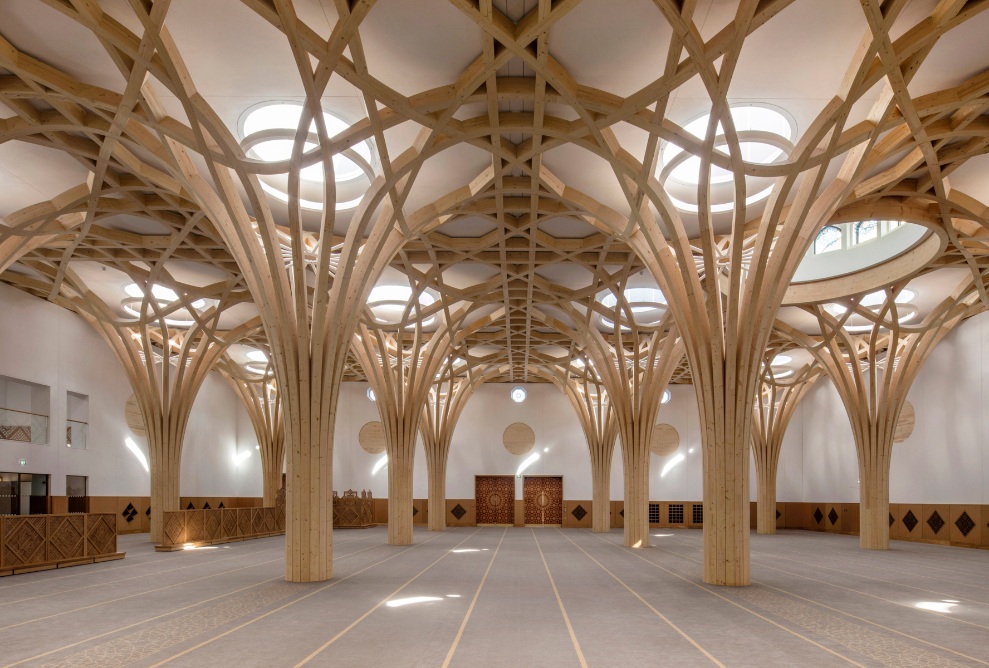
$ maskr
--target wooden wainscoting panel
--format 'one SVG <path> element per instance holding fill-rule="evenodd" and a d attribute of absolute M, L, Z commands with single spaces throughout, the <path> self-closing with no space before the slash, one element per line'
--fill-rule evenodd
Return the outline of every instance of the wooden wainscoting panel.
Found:
<path fill-rule="evenodd" d="M 481 525 L 489 524 L 498 525 L 515 525 L 517 517 L 515 506 L 515 477 L 510 475 L 475 475 L 475 494 L 476 524 Z"/>
<path fill-rule="evenodd" d="M 564 500 L 563 505 L 564 510 L 563 515 L 563 525 L 566 527 L 583 528 L 590 528 L 592 525 L 592 500 Z"/>
<path fill-rule="evenodd" d="M 611 520 L 611 528 L 624 528 L 624 500 L 610 500 L 611 514 L 610 512 Z"/>
<path fill-rule="evenodd" d="M 376 524 L 383 525 L 387 525 L 388 521 L 388 498 L 374 498 L 373 503 L 374 513 L 373 517 Z"/>
<path fill-rule="evenodd" d="M 563 476 L 523 476 L 523 487 L 524 521 L 525 525 L 540 525 L 563 526 Z"/>
<path fill-rule="evenodd" d="M 474 499 L 446 499 L 446 520 L 447 526 L 476 526 L 476 504 Z"/>
<path fill-rule="evenodd" d="M 923 510 L 922 523 L 921 527 L 923 531 L 922 538 L 930 541 L 946 543 L 950 541 L 950 508 L 948 504 L 923 504 Z"/>
<path fill-rule="evenodd" d="M 903 518 L 907 510 L 907 504 L 898 504 L 890 503 L 889 505 L 892 521 L 890 525 L 890 538 L 897 540 L 907 540 L 910 535 L 903 523 Z"/>
<path fill-rule="evenodd" d="M 68 496 L 50 496 L 50 508 L 52 514 L 68 514 Z"/>
<path fill-rule="evenodd" d="M 951 542 L 967 545 L 978 545 L 982 543 L 983 526 L 981 508 L 977 505 L 950 505 L 946 528 L 949 532 L 948 536 Z"/>
<path fill-rule="evenodd" d="M 842 508 L 842 504 L 829 503 L 822 505 L 821 509 L 824 513 L 824 518 L 822 522 L 825 531 L 829 532 L 838 533 L 842 532 L 842 521 L 843 517 Z"/>
<path fill-rule="evenodd" d="M 428 504 L 427 499 L 413 499 L 413 516 L 412 520 L 414 525 L 428 524 Z"/>
<path fill-rule="evenodd" d="M 524 510 L 524 500 L 516 499 L 514 503 L 514 526 L 519 527 L 525 527 L 524 518 L 525 515 Z"/>
<path fill-rule="evenodd" d="M 787 523 L 786 517 L 787 503 L 776 503 L 776 521 L 775 525 L 778 530 L 786 527 Z M 750 526 L 756 526 L 755 522 Z"/>
<path fill-rule="evenodd" d="M 918 540 L 923 538 L 923 531 L 925 524 L 924 506 L 920 504 L 908 503 L 910 504 L 901 504 L 901 512 L 898 517 L 902 522 L 906 531 L 904 539 L 909 540 Z"/>
<path fill-rule="evenodd" d="M 860 515 L 858 503 L 844 503 L 842 506 L 842 532 L 848 534 L 858 534 L 860 530 Z"/>

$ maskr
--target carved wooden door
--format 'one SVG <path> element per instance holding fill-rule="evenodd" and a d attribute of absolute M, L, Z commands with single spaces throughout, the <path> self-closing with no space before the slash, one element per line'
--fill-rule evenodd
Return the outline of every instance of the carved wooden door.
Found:
<path fill-rule="evenodd" d="M 477 525 L 490 524 L 510 525 L 514 524 L 514 512 L 515 482 L 513 476 L 485 476 L 477 475 L 475 479 L 476 521 Z"/>
<path fill-rule="evenodd" d="M 523 486 L 523 491 L 525 518 L 525 525 L 562 525 L 563 521 L 562 509 L 563 497 L 563 478 L 558 476 L 525 476 Z"/>

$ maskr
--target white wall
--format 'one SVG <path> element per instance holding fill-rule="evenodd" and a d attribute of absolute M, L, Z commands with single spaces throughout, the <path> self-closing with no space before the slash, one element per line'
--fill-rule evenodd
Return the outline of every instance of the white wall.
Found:
<path fill-rule="evenodd" d="M 50 411 L 50 418 L 48 446 L 0 440 L 0 471 L 50 474 L 52 495 L 65 495 L 65 475 L 88 475 L 90 496 L 145 496 L 149 494 L 149 475 L 123 442 L 130 436 L 146 454 L 148 448 L 143 438 L 133 437 L 124 420 L 124 403 L 132 392 L 123 371 L 107 345 L 80 317 L 62 308 L 5 285 L 0 285 L 0 375 L 51 387 Z M 206 381 L 193 407 L 183 453 L 181 494 L 191 496 L 261 496 L 260 464 L 253 431 L 238 398 L 214 372 Z M 64 437 L 68 391 L 89 396 L 89 434 L 87 450 L 67 448 Z M 238 448 L 251 449 L 253 456 L 238 466 L 232 459 Z M 21 458 L 28 461 L 25 467 L 18 465 Z"/>
<path fill-rule="evenodd" d="M 932 352 L 907 395 L 916 412 L 915 430 L 905 442 L 894 444 L 891 464 L 890 501 L 896 503 L 953 504 L 989 504 L 989 420 L 983 408 L 989 401 L 989 394 L 983 380 L 989 373 L 989 361 L 982 351 L 989 342 L 989 312 L 966 321 L 948 334 Z M 781 466 L 779 496 L 780 501 L 811 501 L 856 502 L 859 494 L 857 463 L 853 438 L 847 415 L 835 389 L 829 380 L 821 380 L 808 394 L 798 408 L 787 434 L 782 453 L 783 459 L 792 458 L 791 462 Z M 802 455 L 802 465 L 794 460 Z"/>
<path fill-rule="evenodd" d="M 90 494 L 103 496 L 146 495 L 150 478 L 123 442 L 131 434 L 124 421 L 123 406 L 131 390 L 114 356 L 102 340 L 76 314 L 0 284 L 0 375 L 51 387 L 50 446 L 0 440 L 0 471 L 50 473 L 52 495 L 64 495 L 65 475 L 88 475 Z M 989 358 L 981 353 L 989 341 L 989 313 L 968 320 L 947 336 L 932 354 L 908 395 L 916 410 L 916 430 L 906 442 L 895 445 L 891 471 L 891 502 L 989 504 L 989 418 L 981 408 L 989 402 L 983 379 L 989 372 Z M 509 400 L 510 384 L 483 385 L 469 401 L 454 434 L 446 488 L 450 498 L 473 498 L 476 474 L 514 474 L 524 457 L 513 456 L 502 447 L 502 433 L 511 422 L 523 421 L 533 428 L 541 458 L 527 470 L 528 474 L 563 474 L 566 497 L 573 500 L 592 497 L 589 459 L 584 438 L 568 400 L 551 384 L 527 384 L 528 399 L 520 405 Z M 845 411 L 830 381 L 822 380 L 810 391 L 796 411 L 784 441 L 778 479 L 778 498 L 782 501 L 858 501 L 858 475 L 853 440 Z M 189 496 L 260 496 L 261 490 L 260 459 L 250 421 L 235 395 L 218 375 L 211 374 L 197 397 L 189 423 L 182 461 L 182 494 Z M 674 457 L 652 457 L 650 472 L 652 500 L 699 500 L 703 496 L 699 416 L 692 386 L 672 386 L 672 401 L 661 408 L 658 420 L 673 425 L 680 434 L 682 460 L 661 477 L 662 468 Z M 358 432 L 366 422 L 379 419 L 376 404 L 367 399 L 365 383 L 344 383 L 336 416 L 333 489 L 369 489 L 378 497 L 387 497 L 387 470 L 370 473 L 381 455 L 369 455 L 358 446 Z M 64 433 L 68 390 L 89 396 L 89 449 L 70 449 L 56 437 Z M 413 495 L 421 499 L 427 496 L 426 465 L 421 443 L 416 452 Z M 621 446 L 617 446 L 612 471 L 612 499 L 623 498 Z M 237 465 L 234 455 L 245 450 L 252 455 Z M 755 495 L 754 475 L 750 473 L 752 499 Z M 144 439 L 134 438 L 145 451 Z"/>

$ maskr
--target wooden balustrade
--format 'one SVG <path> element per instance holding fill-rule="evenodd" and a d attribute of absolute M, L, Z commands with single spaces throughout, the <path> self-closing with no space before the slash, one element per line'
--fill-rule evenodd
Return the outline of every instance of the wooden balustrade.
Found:
<path fill-rule="evenodd" d="M 79 565 L 123 558 L 125 553 L 117 552 L 116 518 L 113 514 L 93 513 L 74 513 L 70 514 L 15 516 L 0 516 L 0 576 Z"/>
<path fill-rule="evenodd" d="M 370 491 L 357 492 L 353 490 L 347 490 L 342 497 L 333 492 L 333 528 L 365 528 L 376 526 L 373 517 L 373 497 Z"/>
<path fill-rule="evenodd" d="M 285 519 L 284 504 L 274 507 L 262 507 L 167 511 L 164 514 L 162 543 L 156 546 L 157 551 L 171 551 L 181 549 L 191 545 L 202 545 L 220 543 L 278 535 L 285 533 Z"/>

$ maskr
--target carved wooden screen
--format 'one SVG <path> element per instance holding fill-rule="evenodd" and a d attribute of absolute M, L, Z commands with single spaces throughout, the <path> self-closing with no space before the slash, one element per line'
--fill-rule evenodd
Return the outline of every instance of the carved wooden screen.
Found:
<path fill-rule="evenodd" d="M 514 512 L 515 482 L 513 476 L 475 476 L 476 524 L 514 524 Z"/>
<path fill-rule="evenodd" d="M 524 478 L 523 491 L 525 518 L 525 525 L 562 525 L 563 477 L 527 476 Z"/>

